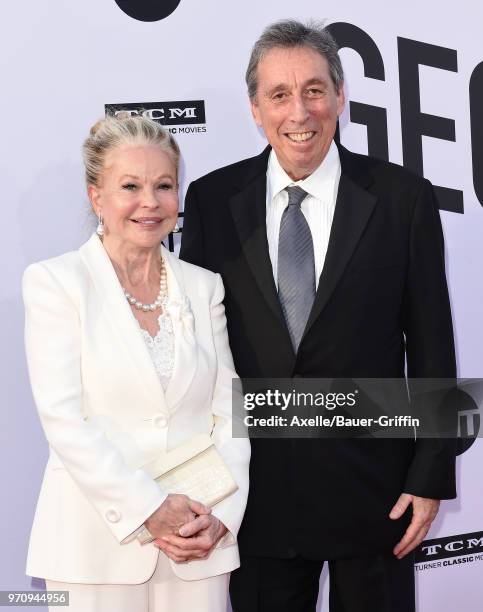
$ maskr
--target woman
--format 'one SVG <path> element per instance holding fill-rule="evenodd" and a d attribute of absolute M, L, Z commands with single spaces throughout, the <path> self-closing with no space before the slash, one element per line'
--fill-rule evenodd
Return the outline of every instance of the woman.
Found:
<path fill-rule="evenodd" d="M 50 451 L 31 536 L 26 573 L 46 579 L 47 590 L 69 590 L 71 612 L 226 611 L 229 572 L 239 566 L 236 536 L 245 507 L 248 484 L 249 441 L 231 438 L 231 399 L 234 370 L 228 342 L 223 304 L 223 288 L 220 276 L 176 259 L 160 242 L 175 228 L 178 208 L 178 148 L 172 136 L 156 123 L 143 117 L 107 118 L 94 126 L 83 147 L 88 195 L 99 222 L 97 232 L 79 250 L 29 266 L 24 275 L 24 297 L 26 312 L 26 349 L 32 388 Z M 238 484 L 239 490 L 210 509 L 184 496 L 168 494 L 140 467 L 200 433 L 208 433 Z"/>

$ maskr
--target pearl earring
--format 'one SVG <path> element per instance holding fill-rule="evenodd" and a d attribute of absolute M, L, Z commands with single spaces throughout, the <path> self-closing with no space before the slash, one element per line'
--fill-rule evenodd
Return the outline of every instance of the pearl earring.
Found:
<path fill-rule="evenodd" d="M 104 235 L 104 226 L 101 214 L 99 212 L 98 219 L 99 219 L 98 224 L 96 231 L 97 235 L 101 237 Z"/>
<path fill-rule="evenodd" d="M 177 221 L 172 231 L 172 233 L 179 233 L 180 231 L 180 229 L 178 224 Z"/>

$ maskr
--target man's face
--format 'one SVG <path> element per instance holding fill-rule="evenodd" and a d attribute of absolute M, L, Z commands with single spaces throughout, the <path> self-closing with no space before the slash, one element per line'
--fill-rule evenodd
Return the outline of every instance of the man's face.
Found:
<path fill-rule="evenodd" d="M 327 60 L 311 47 L 275 48 L 266 53 L 257 67 L 258 87 L 256 97 L 252 102 L 252 113 L 257 124 L 262 127 L 269 142 L 273 148 L 282 167 L 292 179 L 299 180 L 308 176 L 318 167 L 326 155 L 334 136 L 338 117 L 343 110 L 345 101 L 342 85 L 338 94 L 331 79 Z"/>

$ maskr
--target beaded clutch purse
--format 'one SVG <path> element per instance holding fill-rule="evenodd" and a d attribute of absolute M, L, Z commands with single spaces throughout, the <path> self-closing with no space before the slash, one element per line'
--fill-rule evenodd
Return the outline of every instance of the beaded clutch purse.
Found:
<path fill-rule="evenodd" d="M 183 494 L 210 507 L 216 504 L 236 491 L 238 487 L 228 468 L 213 443 L 211 437 L 207 434 L 199 434 L 166 454 L 143 466 L 142 469 L 150 474 L 159 484 L 162 489 L 169 493 Z"/>

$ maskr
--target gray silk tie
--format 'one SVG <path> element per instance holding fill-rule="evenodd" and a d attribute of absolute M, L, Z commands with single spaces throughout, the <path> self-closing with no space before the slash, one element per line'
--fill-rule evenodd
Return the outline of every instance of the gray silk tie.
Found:
<path fill-rule="evenodd" d="M 280 228 L 278 250 L 278 294 L 295 352 L 297 351 L 312 307 L 315 295 L 315 268 L 313 243 L 310 228 L 301 209 L 301 204 L 307 193 L 301 188 L 297 186 L 285 188 L 289 196 L 289 203 L 282 216 Z"/>

